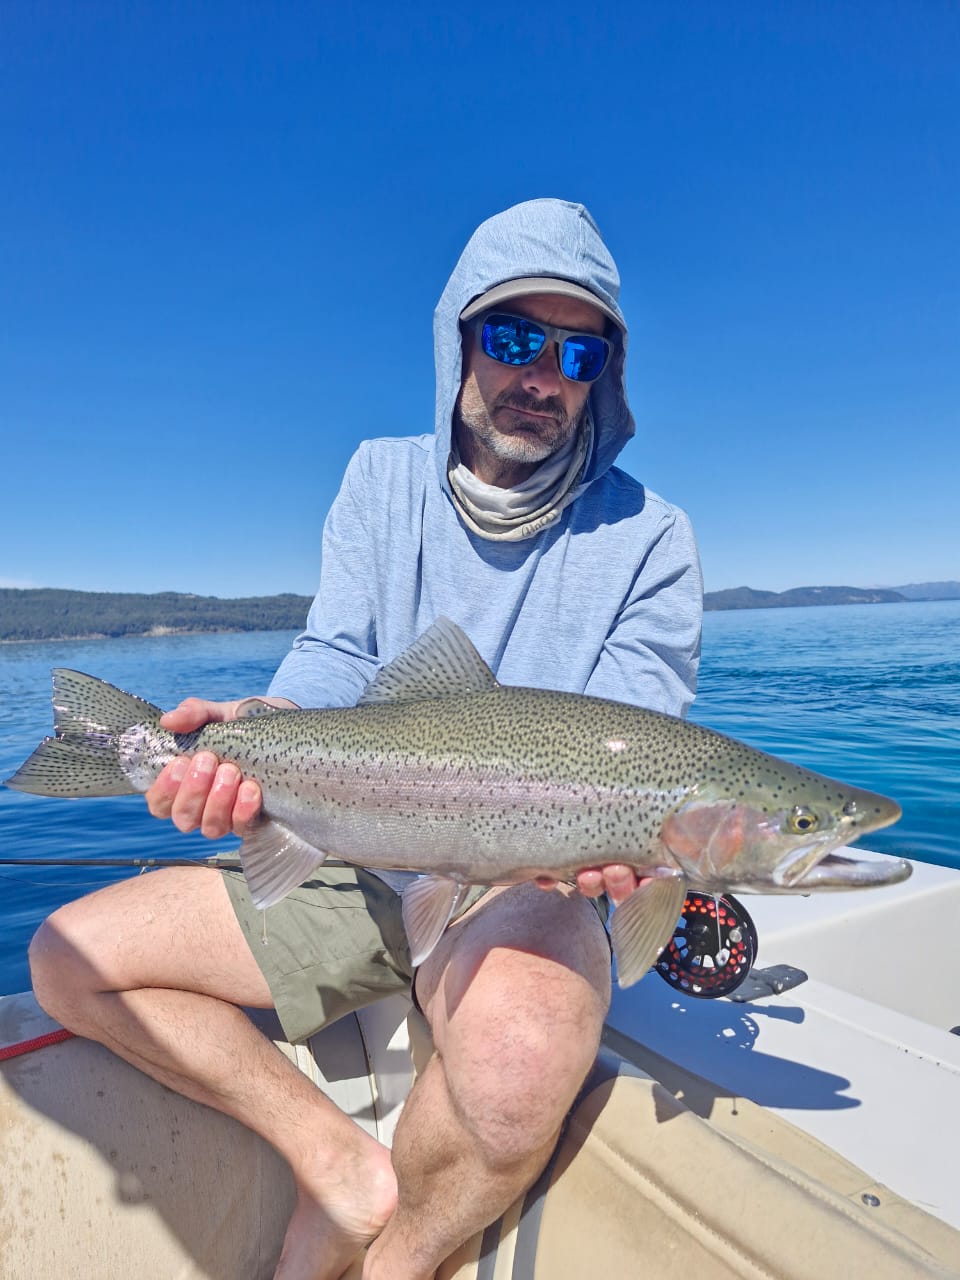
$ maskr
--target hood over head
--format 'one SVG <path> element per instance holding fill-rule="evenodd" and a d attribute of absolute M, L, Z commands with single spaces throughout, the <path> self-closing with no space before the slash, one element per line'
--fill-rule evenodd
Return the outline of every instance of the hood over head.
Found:
<path fill-rule="evenodd" d="M 576 492 L 606 471 L 635 430 L 626 397 L 623 374 L 628 332 L 618 302 L 620 281 L 617 268 L 588 210 L 582 204 L 551 198 L 524 201 L 484 221 L 471 236 L 440 298 L 434 316 L 437 464 L 442 484 L 449 490 L 447 471 L 451 444 L 453 411 L 460 388 L 462 364 L 460 322 L 463 312 L 494 287 L 523 278 L 530 285 L 523 292 L 550 291 L 537 285 L 537 279 L 568 281 L 588 292 L 592 301 L 609 317 L 608 334 L 614 349 L 607 367 L 591 388 L 588 403 L 594 426 L 593 442 Z M 482 307 L 468 311 L 469 318 Z M 500 298 L 510 295 L 506 288 Z"/>

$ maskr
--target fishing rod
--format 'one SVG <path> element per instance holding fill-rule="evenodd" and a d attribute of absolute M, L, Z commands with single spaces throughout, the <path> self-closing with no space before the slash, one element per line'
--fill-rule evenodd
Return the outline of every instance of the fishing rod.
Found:
<path fill-rule="evenodd" d="M 158 857 L 137 858 L 129 857 L 75 858 L 38 858 L 34 857 L 0 858 L 0 866 L 114 867 L 136 869 L 147 869 L 167 867 L 209 867 L 215 869 L 241 869 L 241 862 L 236 855 L 217 855 L 204 858 L 180 858 Z M 347 866 L 340 859 L 327 858 L 325 866 Z"/>
<path fill-rule="evenodd" d="M 138 869 L 146 869 L 164 867 L 202 866 L 223 869 L 240 868 L 240 863 L 236 857 L 222 856 L 214 856 L 205 858 L 174 858 L 160 857 L 138 858 L 113 857 L 99 858 L 37 858 L 33 857 L 13 858 L 0 858 L 0 866 L 52 866 L 75 867 L 116 867 Z"/>

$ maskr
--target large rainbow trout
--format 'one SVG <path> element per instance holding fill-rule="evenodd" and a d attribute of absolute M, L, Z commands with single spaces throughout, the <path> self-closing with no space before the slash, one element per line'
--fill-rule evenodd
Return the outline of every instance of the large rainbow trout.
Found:
<path fill-rule="evenodd" d="M 170 759 L 202 749 L 234 763 L 263 788 L 263 816 L 241 842 L 240 859 L 256 906 L 267 908 L 309 877 L 329 857 L 377 870 L 398 869 L 423 873 L 403 893 L 403 913 L 414 965 L 428 956 L 470 885 L 503 885 L 543 876 L 570 880 L 583 868 L 624 862 L 648 878 L 612 915 L 611 932 L 621 987 L 641 979 L 673 933 L 688 889 L 795 894 L 896 883 L 912 872 L 904 860 L 865 861 L 831 853 L 838 847 L 897 820 L 901 808 L 890 799 L 825 778 L 688 721 L 625 704 L 582 695 L 500 685 L 463 632 L 443 618 L 378 674 L 352 709 L 275 710 L 251 699 L 251 715 L 178 736 L 159 727 L 160 708 L 88 675 L 62 669 L 54 671 L 55 738 L 47 738 L 5 785 L 49 797 L 105 796 L 145 791 Z"/>

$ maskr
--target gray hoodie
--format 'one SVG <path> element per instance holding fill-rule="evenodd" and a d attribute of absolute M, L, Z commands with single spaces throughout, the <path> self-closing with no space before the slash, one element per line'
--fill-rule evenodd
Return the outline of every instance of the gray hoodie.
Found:
<path fill-rule="evenodd" d="M 677 714 L 685 712 L 695 694 L 703 587 L 693 534 L 685 515 L 612 464 L 635 428 L 622 381 L 627 327 L 613 333 L 614 357 L 590 391 L 593 438 L 573 500 L 547 528 L 516 541 L 491 541 L 466 526 L 452 498 L 448 477 L 453 411 L 461 379 L 460 314 L 472 299 L 505 280 L 531 276 L 562 277 L 587 287 L 622 321 L 617 302 L 620 277 L 587 209 L 569 202 L 543 198 L 518 205 L 484 222 L 471 238 L 442 295 L 435 314 L 436 412 L 434 433 L 412 437 L 389 437 L 363 442 L 351 461 L 324 528 L 320 587 L 302 634 L 276 674 L 269 691 L 305 706 L 351 705 L 381 664 L 396 656 L 441 614 L 463 627 L 502 682 L 547 687 L 610 697 Z"/>

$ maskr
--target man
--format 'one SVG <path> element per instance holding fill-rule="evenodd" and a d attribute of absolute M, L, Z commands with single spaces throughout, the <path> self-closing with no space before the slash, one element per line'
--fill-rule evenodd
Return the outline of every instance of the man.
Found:
<path fill-rule="evenodd" d="M 621 901 L 637 884 L 629 867 L 585 870 L 575 887 L 522 885 L 475 893 L 414 975 L 398 912 L 404 874 L 331 869 L 269 910 L 270 948 L 256 946 L 261 927 L 241 878 L 203 869 L 167 869 L 102 891 L 58 911 L 41 927 L 31 949 L 35 988 L 42 1005 L 67 1026 L 106 1045 L 163 1083 L 234 1116 L 259 1132 L 289 1160 L 300 1193 L 276 1275 L 284 1280 L 334 1280 L 368 1241 L 364 1280 L 426 1280 L 452 1251 L 532 1184 L 549 1157 L 568 1109 L 594 1058 L 609 997 L 610 961 L 599 895 Z M 568 202 L 537 199 L 492 218 L 473 235 L 440 299 L 435 318 L 437 405 L 433 435 L 366 442 L 353 459 L 325 526 L 320 587 L 306 626 L 269 688 L 278 706 L 352 705 L 373 675 L 443 614 L 460 624 L 504 683 L 537 685 L 612 697 L 675 713 L 685 712 L 694 692 L 702 589 L 693 538 L 686 517 L 611 465 L 634 429 L 622 380 L 627 331 L 618 304 L 617 270 L 587 210 Z M 436 1052 L 409 1097 L 390 1153 L 353 1125 L 257 1032 L 236 1006 L 276 1007 L 287 1035 L 295 1040 L 381 994 L 411 987 L 431 1026 Z M 204 753 L 170 764 L 147 794 L 152 813 L 213 837 L 244 828 L 259 811 L 259 789 L 231 764 Z M 189 699 L 163 720 L 177 732 L 236 715 L 238 705 Z"/>

